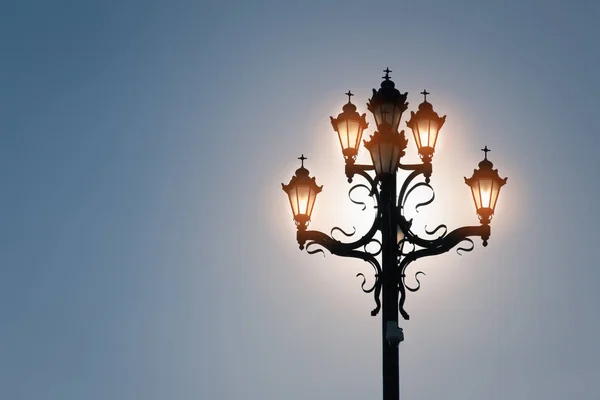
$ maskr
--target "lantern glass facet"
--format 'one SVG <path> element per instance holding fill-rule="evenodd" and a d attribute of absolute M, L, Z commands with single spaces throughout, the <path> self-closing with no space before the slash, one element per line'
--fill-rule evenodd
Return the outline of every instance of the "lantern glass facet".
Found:
<path fill-rule="evenodd" d="M 373 114 L 378 128 L 384 123 L 391 125 L 393 131 L 397 131 L 400 123 L 403 110 L 391 102 L 387 102 L 380 105 L 374 107 Z"/>
<path fill-rule="evenodd" d="M 314 177 L 309 177 L 309 171 L 302 165 L 296 172 L 295 176 L 292 177 L 288 185 L 282 184 L 283 190 L 287 193 L 292 211 L 294 219 L 297 225 L 307 226 L 312 214 L 317 194 L 322 191 L 322 186 L 317 185 Z M 301 157 L 302 161 L 306 158 Z"/>
<path fill-rule="evenodd" d="M 330 117 L 333 128 L 337 132 L 344 157 L 348 160 L 354 160 L 358 153 L 358 150 L 363 131 L 368 127 L 368 123 L 366 121 L 366 114 L 359 115 L 354 104 L 348 102 L 343 108 L 343 112 L 339 114 L 337 118 Z M 352 94 L 348 92 L 349 98 Z"/>
<path fill-rule="evenodd" d="M 475 170 L 472 178 L 465 178 L 465 183 L 470 186 L 476 209 L 482 223 L 489 223 L 494 213 L 501 187 L 506 184 L 508 178 L 500 178 L 498 171 L 493 169 L 493 164 L 487 158 L 487 153 L 485 159 L 479 163 L 479 169 Z M 489 151 L 486 146 L 485 151 Z"/>

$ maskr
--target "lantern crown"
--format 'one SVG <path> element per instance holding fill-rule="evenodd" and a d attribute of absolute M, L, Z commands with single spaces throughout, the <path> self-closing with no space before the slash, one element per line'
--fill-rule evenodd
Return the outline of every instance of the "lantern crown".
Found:
<path fill-rule="evenodd" d="M 406 101 L 408 93 L 406 92 L 402 94 L 399 90 L 395 88 L 395 84 L 390 78 L 389 73 L 393 71 L 386 68 L 384 77 L 379 89 L 373 89 L 373 94 L 367 105 L 368 110 L 372 112 L 375 118 L 377 127 L 386 122 L 392 126 L 393 130 L 397 130 L 403 112 L 407 109 L 408 105 Z M 388 115 L 382 114 L 383 110 L 387 111 Z"/>

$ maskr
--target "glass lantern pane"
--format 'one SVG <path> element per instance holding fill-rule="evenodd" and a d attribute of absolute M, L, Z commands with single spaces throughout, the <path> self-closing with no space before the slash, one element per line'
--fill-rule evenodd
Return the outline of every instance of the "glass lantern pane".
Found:
<path fill-rule="evenodd" d="M 354 149 L 358 148 L 358 141 L 360 140 L 359 136 L 360 130 L 360 125 L 358 121 L 354 120 L 350 120 L 347 122 L 348 142 L 348 147 L 354 148 Z"/>
<path fill-rule="evenodd" d="M 385 120 L 388 124 L 392 125 L 394 109 L 395 108 L 393 103 L 384 103 L 383 105 L 383 109 L 388 112 L 386 113 L 385 114 Z"/>
<path fill-rule="evenodd" d="M 500 187 L 497 181 L 495 181 L 494 180 L 493 185 L 491 192 L 491 200 L 490 207 L 493 211 L 495 208 L 500 189 Z"/>
<path fill-rule="evenodd" d="M 380 159 L 380 172 L 386 173 L 390 172 L 391 168 L 393 154 L 393 147 L 391 143 L 380 143 L 379 147 Z"/>
<path fill-rule="evenodd" d="M 310 220 L 310 218 L 314 205 L 316 197 L 317 192 L 316 194 L 315 190 L 311 189 L 308 201 L 307 214 Z"/>
<path fill-rule="evenodd" d="M 375 109 L 373 114 L 375 119 L 376 125 L 376 126 L 380 126 L 382 122 L 381 115 L 381 106 L 377 106 Z"/>
<path fill-rule="evenodd" d="M 395 106 L 393 109 L 394 110 L 393 117 L 393 124 L 392 122 L 393 130 L 396 131 L 397 130 L 399 125 L 402 113 L 400 109 L 400 108 Z"/>
<path fill-rule="evenodd" d="M 298 210 L 298 214 L 308 215 L 307 214 L 307 208 L 309 200 L 310 188 L 311 187 L 303 185 L 297 187 L 297 196 Z"/>
<path fill-rule="evenodd" d="M 493 182 L 491 178 L 479 179 L 479 188 L 482 208 L 491 208 L 492 185 Z"/>
<path fill-rule="evenodd" d="M 348 139 L 348 128 L 347 123 L 344 119 L 338 123 L 337 127 L 338 129 L 338 133 L 342 149 L 347 149 L 349 144 Z"/>
<path fill-rule="evenodd" d="M 425 147 L 429 146 L 429 132 L 430 128 L 429 123 L 430 123 L 429 119 L 420 119 L 417 123 L 417 128 L 419 133 L 421 146 Z"/>
<path fill-rule="evenodd" d="M 433 120 L 429 120 L 429 145 L 431 148 L 435 148 L 436 143 L 437 139 L 438 129 L 438 125 L 437 121 Z"/>
<path fill-rule="evenodd" d="M 289 189 L 288 195 L 293 214 L 294 218 L 298 214 L 298 210 L 297 193 L 296 187 Z"/>
<path fill-rule="evenodd" d="M 421 138 L 421 137 L 418 130 L 418 125 L 416 125 L 411 129 L 413 129 L 413 133 L 415 140 L 415 144 L 416 142 L 417 149 L 420 149 L 422 145 Z"/>
<path fill-rule="evenodd" d="M 477 211 L 481 209 L 481 200 L 479 186 L 479 182 L 475 181 L 471 187 L 473 197 L 475 204 L 476 209 Z"/>
<path fill-rule="evenodd" d="M 381 169 L 380 159 L 379 150 L 379 145 L 375 145 L 369 150 L 371 155 L 373 166 L 375 167 L 376 173 L 380 173 Z"/>
<path fill-rule="evenodd" d="M 384 103 L 376 108 L 376 112 L 374 114 L 377 126 L 379 127 L 384 121 L 391 125 L 392 124 L 394 109 L 394 103 Z M 385 113 L 381 112 L 385 110 Z M 385 119 L 383 116 L 385 115 Z"/>
<path fill-rule="evenodd" d="M 390 168 L 390 172 L 394 172 L 395 171 L 397 167 L 398 161 L 400 154 L 400 148 L 397 146 L 393 146 L 393 152 L 391 160 Z"/>

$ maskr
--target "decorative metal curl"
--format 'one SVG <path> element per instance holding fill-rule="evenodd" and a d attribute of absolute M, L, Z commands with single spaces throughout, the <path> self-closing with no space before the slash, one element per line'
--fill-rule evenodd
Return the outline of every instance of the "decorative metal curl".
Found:
<path fill-rule="evenodd" d="M 311 249 L 312 246 L 318 245 L 335 255 L 346 257 L 361 259 L 367 262 L 373 267 L 375 274 L 375 282 L 372 288 L 365 288 L 366 280 L 363 273 L 356 276 L 363 276 L 363 283 L 360 288 L 367 293 L 373 293 L 376 308 L 370 312 L 372 316 L 377 315 L 381 307 L 381 302 L 380 297 L 382 284 L 379 278 L 382 273 L 381 265 L 373 254 L 357 250 L 359 248 L 364 247 L 372 242 L 380 243 L 381 242 L 373 237 L 380 223 L 380 217 L 376 216 L 372 228 L 364 236 L 352 243 L 343 243 L 324 233 L 317 231 L 298 231 L 298 242 L 305 244 L 306 249 L 309 254 L 324 253 L 323 249 Z M 351 235 L 337 227 L 332 229 L 332 233 L 337 230 L 347 236 Z"/>
<path fill-rule="evenodd" d="M 353 227 L 353 232 L 351 233 L 349 233 L 345 231 L 339 227 L 335 226 L 337 227 L 333 227 L 330 232 L 331 237 L 333 238 L 334 232 L 339 232 L 346 237 L 351 237 L 355 235 L 356 233 L 356 227 Z"/>
<path fill-rule="evenodd" d="M 469 238 L 466 238 L 460 243 L 464 242 L 468 242 L 470 243 L 470 247 L 460 247 L 456 249 L 457 254 L 462 255 L 460 252 L 460 251 L 467 252 L 471 252 L 474 248 L 474 244 L 473 240 Z"/>
<path fill-rule="evenodd" d="M 381 241 L 375 238 L 372 238 L 370 241 L 363 246 L 363 250 L 367 253 L 368 253 L 375 257 L 382 253 L 383 246 Z M 369 251 L 367 248 L 370 243 L 377 243 L 378 245 L 379 246 L 377 251 L 375 252 Z"/>
<path fill-rule="evenodd" d="M 367 280 L 363 273 L 358 273 L 355 277 L 362 277 L 363 281 L 361 287 L 364 293 L 370 293 L 374 292 L 373 295 L 376 306 L 371 312 L 371 316 L 376 316 L 381 308 L 381 303 L 380 296 L 382 284 L 380 277 L 382 272 L 381 268 L 373 257 L 372 261 L 368 261 L 375 270 L 375 280 L 373 284 L 370 288 L 366 289 L 365 286 Z"/>
<path fill-rule="evenodd" d="M 359 188 L 363 188 L 368 189 L 370 193 L 373 190 L 364 184 L 356 184 L 349 189 L 348 193 L 348 197 L 352 203 L 363 206 L 361 211 L 367 210 L 366 209 L 366 203 L 364 202 L 354 200 L 351 195 L 353 191 Z"/>
<path fill-rule="evenodd" d="M 402 283 L 407 290 L 411 292 L 415 292 L 419 290 L 421 286 L 420 280 L 418 278 L 419 274 L 426 275 L 423 271 L 417 271 L 414 276 L 415 279 L 417 283 L 417 286 L 415 287 L 411 287 L 406 284 L 405 281 L 406 276 L 404 274 L 402 277 Z"/>
<path fill-rule="evenodd" d="M 325 258 L 326 255 L 323 249 L 319 248 L 320 249 L 311 250 L 310 247 L 314 245 L 319 245 L 319 243 L 310 241 L 306 244 L 305 248 L 308 254 L 315 254 L 322 253 Z"/>
<path fill-rule="evenodd" d="M 399 287 L 400 292 L 399 311 L 404 318 L 408 320 L 408 315 L 404 309 L 404 303 L 406 299 L 406 293 L 404 289 L 412 292 L 420 289 L 420 282 L 417 277 L 422 271 L 416 272 L 415 277 L 417 283 L 417 287 L 410 287 L 406 286 L 405 281 L 406 269 L 410 263 L 424 257 L 433 256 L 447 252 L 464 241 L 470 242 L 472 246 L 458 249 L 466 252 L 473 250 L 474 244 L 470 237 L 474 236 L 485 237 L 489 237 L 490 229 L 489 225 L 482 225 L 480 226 L 470 226 L 458 228 L 448 233 L 441 238 L 431 242 L 432 245 L 425 248 L 413 251 L 407 254 L 399 261 L 398 268 L 400 273 L 401 281 Z M 438 226 L 433 232 L 440 229 Z"/>
<path fill-rule="evenodd" d="M 427 229 L 427 225 L 425 225 L 424 230 L 428 235 L 435 235 L 438 230 L 442 229 L 444 230 L 443 233 L 433 240 L 437 240 L 442 238 L 447 234 L 448 230 L 447 226 L 444 224 L 440 224 L 434 229 L 430 231 Z"/>
<path fill-rule="evenodd" d="M 376 279 L 372 286 L 368 289 L 365 289 L 366 279 L 365 275 L 363 273 L 359 273 L 355 276 L 358 277 L 362 277 L 363 279 L 363 281 L 361 285 L 361 289 L 362 289 L 364 293 L 369 293 L 373 292 L 378 284 L 378 277 L 376 274 Z"/>
<path fill-rule="evenodd" d="M 426 206 L 432 203 L 435 199 L 435 192 L 433 188 L 430 184 L 424 182 L 420 182 L 412 186 L 404 196 L 401 206 L 404 208 L 407 200 L 414 191 L 415 190 L 421 187 L 425 187 L 431 190 L 431 198 L 423 202 L 419 203 L 415 206 L 415 211 L 419 213 L 419 208 Z"/>
<path fill-rule="evenodd" d="M 382 287 L 381 283 L 380 283 L 376 285 L 376 286 L 374 294 L 374 299 L 376 304 L 376 308 L 371 311 L 371 316 L 376 316 L 380 310 L 381 308 L 381 303 L 380 299 L 381 287 Z"/>
<path fill-rule="evenodd" d="M 405 256 L 411 253 L 416 250 L 416 245 L 405 237 L 397 243 L 400 250 L 399 255 L 401 256 Z M 406 251 L 405 246 L 407 245 L 405 244 L 410 244 L 412 247 L 410 251 Z"/>

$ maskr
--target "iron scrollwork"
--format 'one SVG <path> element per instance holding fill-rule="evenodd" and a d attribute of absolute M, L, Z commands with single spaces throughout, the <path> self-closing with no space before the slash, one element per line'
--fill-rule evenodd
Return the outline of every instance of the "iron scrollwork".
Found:
<path fill-rule="evenodd" d="M 408 320 L 409 316 L 404 307 L 407 292 L 416 292 L 421 288 L 420 276 L 425 275 L 422 271 L 415 272 L 413 276 L 416 282 L 416 286 L 409 286 L 406 282 L 406 273 L 408 266 L 418 259 L 444 253 L 458 246 L 457 253 L 473 251 L 474 243 L 471 237 L 481 237 L 485 246 L 490 235 L 490 224 L 462 227 L 449 232 L 447 225 L 441 224 L 432 229 L 425 227 L 424 232 L 432 238 L 422 238 L 412 230 L 412 219 L 405 218 L 405 208 L 409 197 L 419 188 L 428 188 L 431 192 L 431 198 L 415 205 L 415 211 L 432 203 L 435 198 L 435 191 L 428 181 L 431 174 L 431 163 L 425 162 L 421 164 L 409 165 L 400 165 L 399 168 L 410 172 L 400 188 L 395 209 L 397 214 L 398 230 L 403 235 L 397 242 L 397 261 L 395 271 L 389 271 L 393 279 L 387 282 L 396 285 L 399 292 L 398 310 L 404 319 Z M 314 230 L 299 229 L 297 238 L 301 249 L 305 248 L 309 254 L 321 253 L 325 256 L 324 248 L 334 255 L 360 259 L 370 264 L 374 271 L 374 280 L 372 285 L 367 285 L 367 277 L 361 272 L 355 276 L 362 278 L 361 289 L 366 293 L 373 293 L 376 306 L 371 312 L 372 317 L 377 315 L 382 307 L 380 298 L 383 282 L 382 267 L 377 258 L 382 252 L 382 242 L 374 236 L 382 229 L 381 199 L 378 187 L 378 180 L 367 173 L 374 167 L 347 163 L 346 174 L 351 184 L 355 175 L 363 177 L 367 183 L 354 184 L 349 190 L 348 195 L 351 202 L 362 206 L 362 210 L 366 210 L 366 203 L 352 198 L 352 193 L 358 189 L 367 189 L 378 210 L 372 225 L 366 234 L 352 242 L 343 242 L 334 238 L 334 232 L 338 232 L 348 239 L 356 235 L 356 229 L 349 233 L 338 227 L 332 228 L 330 235 Z M 425 180 L 413 183 L 422 174 Z M 460 243 L 467 243 L 466 247 Z M 372 248 L 375 243 L 376 249 Z"/>

